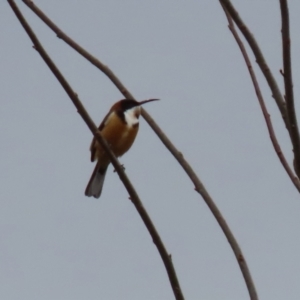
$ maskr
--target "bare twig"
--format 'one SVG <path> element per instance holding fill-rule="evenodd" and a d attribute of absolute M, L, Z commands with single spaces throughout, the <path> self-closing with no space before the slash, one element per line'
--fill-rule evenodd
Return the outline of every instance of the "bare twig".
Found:
<path fill-rule="evenodd" d="M 129 92 L 117 77 L 110 69 L 95 57 L 89 53 L 82 47 L 72 39 L 68 36 L 38 8 L 33 1 L 29 0 L 22 0 L 40 19 L 56 33 L 57 37 L 61 39 L 80 54 L 84 57 L 91 63 L 103 72 L 115 85 L 124 96 L 125 98 L 130 99 L 134 99 L 133 95 Z"/>
<path fill-rule="evenodd" d="M 69 96 L 81 116 L 98 141 L 103 147 L 110 158 L 112 163 L 129 194 L 131 200 L 139 213 L 153 240 L 160 254 L 166 268 L 173 291 L 176 299 L 180 300 L 184 299 L 171 258 L 166 249 L 154 225 L 151 220 L 131 182 L 130 182 L 118 160 L 110 149 L 106 142 L 102 137 L 93 121 L 91 119 L 78 97 L 46 52 L 36 36 L 28 24 L 13 0 L 7 0 L 22 25 L 32 41 L 36 50 L 37 50 L 45 62 L 51 70 Z"/>
<path fill-rule="evenodd" d="M 300 139 L 299 132 L 295 110 L 294 104 L 293 83 L 292 77 L 291 54 L 290 26 L 289 23 L 289 12 L 287 0 L 280 0 L 281 15 L 282 21 L 282 40 L 283 60 L 283 64 L 284 68 L 283 73 L 284 75 L 285 93 L 287 113 L 289 119 L 290 127 L 290 135 L 293 146 L 294 158 L 294 167 L 297 174 L 300 179 Z"/>
<path fill-rule="evenodd" d="M 222 5 L 230 15 L 244 36 L 252 50 L 255 57 L 256 61 L 265 77 L 270 88 L 272 92 L 272 95 L 275 100 L 280 111 L 284 122 L 287 129 L 289 129 L 289 122 L 287 114 L 285 101 L 276 82 L 264 57 L 259 46 L 258 45 L 254 37 L 239 15 L 238 13 L 230 1 L 231 0 L 219 0 Z"/>
<path fill-rule="evenodd" d="M 294 184 L 297 190 L 300 192 L 300 182 L 293 172 L 288 163 L 283 153 L 276 137 L 270 116 L 268 112 L 258 83 L 249 57 L 246 50 L 244 45 L 237 32 L 231 17 L 228 13 L 224 7 L 223 8 L 225 13 L 228 20 L 229 26 L 228 26 L 234 37 L 240 49 L 249 71 L 251 79 L 252 80 L 257 97 L 262 110 L 263 114 L 267 127 L 270 137 L 272 143 L 274 148 L 277 155 L 288 175 Z"/>
<path fill-rule="evenodd" d="M 240 268 L 246 284 L 251 300 L 256 300 L 258 299 L 256 290 L 249 268 L 246 260 L 238 243 L 236 239 L 219 209 L 201 181 L 190 165 L 183 156 L 168 139 L 163 132 L 158 132 L 160 139 L 161 135 L 163 137 L 162 141 L 166 147 L 170 150 L 176 159 L 185 171 L 195 186 L 195 190 L 202 196 L 205 202 L 211 211 L 222 230 L 228 241 L 234 253 Z M 150 120 L 149 121 L 151 124 L 152 119 L 149 115 Z"/>
<path fill-rule="evenodd" d="M 200 194 L 211 211 L 227 239 L 233 251 L 242 273 L 250 294 L 251 295 L 255 289 L 251 275 L 246 260 L 238 243 L 220 211 L 196 174 L 190 165 L 184 158 L 182 154 L 173 144 L 157 124 L 143 108 L 142 113 L 145 120 L 154 131 L 162 142 L 175 158 L 182 167 L 195 186 L 195 190 Z M 125 87 L 113 72 L 106 66 L 80 46 L 68 36 L 60 29 L 31 1 L 27 0 L 22 1 L 56 33 L 58 37 L 62 39 L 76 51 L 82 55 L 95 66 L 105 74 L 115 85 L 126 98 L 134 98 L 130 92 Z M 250 299 L 256 299 L 255 297 Z"/>

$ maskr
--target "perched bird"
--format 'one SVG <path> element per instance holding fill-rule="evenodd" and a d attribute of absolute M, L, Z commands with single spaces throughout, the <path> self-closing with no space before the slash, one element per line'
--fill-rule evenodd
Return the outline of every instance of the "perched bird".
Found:
<path fill-rule="evenodd" d="M 141 113 L 141 105 L 153 101 L 160 100 L 158 99 L 151 99 L 138 102 L 134 100 L 125 99 L 119 101 L 114 104 L 100 125 L 99 128 L 101 134 L 108 144 L 113 152 L 117 157 L 121 156 L 129 150 L 135 140 L 139 127 L 139 117 Z M 97 159 L 97 163 L 86 188 L 85 195 L 89 197 L 92 196 L 96 198 L 99 198 L 101 194 L 106 172 L 110 162 L 110 160 L 105 151 L 94 137 L 90 146 L 91 156 L 91 160 L 93 163 Z"/>

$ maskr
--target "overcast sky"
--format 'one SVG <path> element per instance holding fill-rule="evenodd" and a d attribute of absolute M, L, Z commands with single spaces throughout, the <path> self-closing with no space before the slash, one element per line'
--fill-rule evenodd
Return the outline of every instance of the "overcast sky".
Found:
<path fill-rule="evenodd" d="M 300 197 L 281 165 L 272 147 L 256 96 L 240 52 L 227 27 L 225 17 L 218 0 L 184 1 L 139 0 L 63 1 L 35 0 L 36 4 L 64 31 L 113 70 L 137 99 L 160 98 L 160 102 L 151 103 L 145 107 L 194 168 L 219 207 L 240 244 L 249 266 L 261 300 L 300 299 Z M 89 147 L 92 135 L 62 88 L 40 57 L 6 1 L 0 1 L 0 38 L 0 100 L 0 176 L 1 180 L 0 239 L 0 298 L 7 300 L 72 300 L 117 299 L 140 300 L 174 299 L 167 275 L 158 252 L 113 168 L 109 167 L 101 199 L 84 197 L 84 190 L 94 166 L 90 161 Z M 172 257 L 186 299 L 231 300 L 250 299 L 238 265 L 227 241 L 208 208 L 180 167 L 145 122 L 141 119 L 140 132 L 133 147 L 121 160 Z M 123 97 L 107 77 L 55 36 L 21 1 L 17 2 L 41 41 L 77 93 L 95 122 L 99 124 L 113 103 Z M 270 66 L 282 89 L 282 78 L 278 70 L 282 68 L 279 1 L 236 1 L 237 8 L 259 42 Z M 299 112 L 300 50 L 300 1 L 289 1 L 290 9 L 295 100 Z M 261 87 L 279 139 L 288 160 L 292 161 L 291 145 L 274 101 L 256 65 Z"/>

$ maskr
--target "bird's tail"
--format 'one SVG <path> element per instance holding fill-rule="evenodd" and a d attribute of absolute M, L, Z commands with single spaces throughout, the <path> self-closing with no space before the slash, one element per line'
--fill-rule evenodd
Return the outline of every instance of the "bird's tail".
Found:
<path fill-rule="evenodd" d="M 102 190 L 105 177 L 108 166 L 109 165 L 104 166 L 104 167 L 100 165 L 100 163 L 99 161 L 96 165 L 94 170 L 89 181 L 85 191 L 85 195 L 89 197 L 94 196 L 92 197 L 98 198 L 100 197 Z"/>

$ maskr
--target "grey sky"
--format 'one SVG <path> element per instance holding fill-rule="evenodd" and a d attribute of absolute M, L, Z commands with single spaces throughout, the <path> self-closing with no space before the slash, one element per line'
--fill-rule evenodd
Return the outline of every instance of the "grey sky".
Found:
<path fill-rule="evenodd" d="M 69 35 L 113 70 L 138 100 L 157 97 L 162 99 L 145 107 L 191 164 L 215 200 L 239 242 L 247 260 L 261 300 L 300 299 L 300 216 L 300 197 L 285 173 L 271 145 L 263 118 L 241 54 L 228 29 L 226 19 L 218 1 L 137 1 L 55 1 L 35 0 L 36 4 Z M 1 68 L 0 151 L 1 204 L 0 215 L 0 298 L 10 300 L 146 299 L 174 299 L 172 291 L 159 254 L 117 175 L 109 168 L 101 198 L 97 200 L 84 197 L 84 190 L 93 169 L 90 159 L 89 146 L 92 136 L 64 91 L 37 53 L 6 1 L 0 1 L 0 64 Z M 248 294 L 238 266 L 228 243 L 209 210 L 184 173 L 145 122 L 141 120 L 140 132 L 133 147 L 121 160 L 172 256 L 186 299 L 248 299 Z M 80 97 L 97 125 L 114 102 L 123 97 L 105 76 L 61 41 L 22 3 L 17 2 L 42 42 Z M 282 79 L 278 70 L 282 68 L 279 1 L 256 1 L 233 1 L 260 44 L 282 88 Z M 299 1 L 293 0 L 290 4 L 295 100 L 299 112 L 300 36 Z M 279 139 L 287 157 L 291 161 L 291 149 L 286 130 L 263 79 L 261 86 Z"/>

